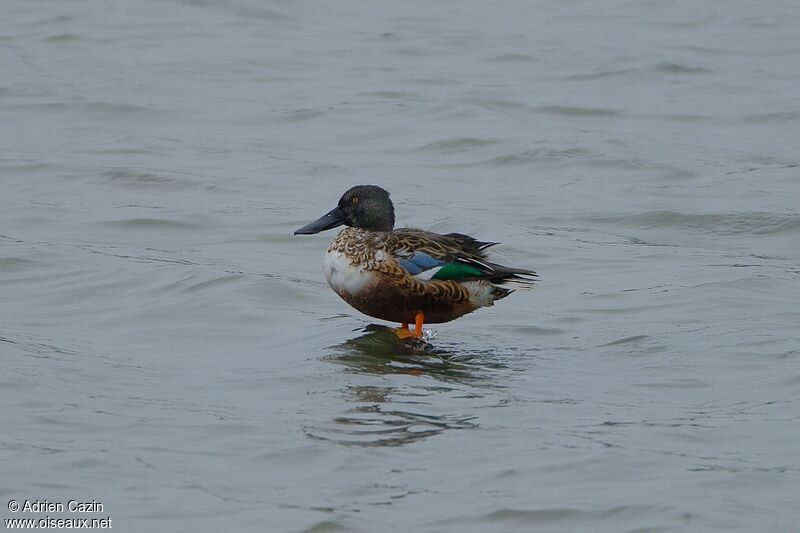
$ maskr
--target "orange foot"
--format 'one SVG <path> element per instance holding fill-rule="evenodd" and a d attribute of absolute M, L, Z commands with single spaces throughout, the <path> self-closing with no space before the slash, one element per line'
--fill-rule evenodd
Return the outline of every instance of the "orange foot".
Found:
<path fill-rule="evenodd" d="M 395 334 L 401 339 L 405 339 L 409 338 L 414 337 L 414 333 L 409 330 L 407 323 L 402 323 L 400 327 L 394 330 Z"/>
<path fill-rule="evenodd" d="M 415 328 L 413 332 L 409 330 L 408 323 L 402 323 L 400 328 L 395 329 L 394 331 L 397 336 L 402 339 L 413 338 L 422 338 L 422 329 L 424 321 L 424 313 L 420 312 L 415 315 Z"/>
<path fill-rule="evenodd" d="M 416 314 L 415 319 L 415 327 L 414 336 L 417 338 L 421 338 L 423 333 L 424 313 L 420 311 Z"/>

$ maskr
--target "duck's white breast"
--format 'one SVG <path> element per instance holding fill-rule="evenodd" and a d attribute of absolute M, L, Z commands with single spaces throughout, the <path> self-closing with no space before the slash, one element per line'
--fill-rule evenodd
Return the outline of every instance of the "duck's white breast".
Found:
<path fill-rule="evenodd" d="M 323 271 L 328 284 L 339 294 L 345 293 L 352 295 L 357 294 L 367 286 L 372 279 L 373 274 L 367 271 L 363 271 L 352 265 L 349 259 L 340 252 L 336 251 L 329 251 L 325 256 L 323 262 Z"/>

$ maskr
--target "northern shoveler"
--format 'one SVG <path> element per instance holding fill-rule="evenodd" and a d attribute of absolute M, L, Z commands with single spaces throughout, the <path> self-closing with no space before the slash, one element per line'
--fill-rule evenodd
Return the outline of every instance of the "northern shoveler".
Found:
<path fill-rule="evenodd" d="M 330 245 L 324 260 L 324 274 L 328 283 L 339 296 L 360 312 L 379 319 L 402 323 L 397 332 L 400 337 L 421 337 L 423 324 L 448 322 L 509 295 L 513 290 L 501 285 L 531 287 L 536 276 L 534 271 L 507 267 L 486 260 L 486 249 L 498 243 L 479 241 L 467 235 L 452 233 L 443 235 L 412 228 L 394 229 L 394 208 L 387 191 L 375 185 L 358 185 L 346 191 L 335 208 L 318 219 L 296 230 L 295 234 L 314 234 L 343 225 L 347 225 Z M 416 324 L 413 333 L 408 328 L 409 322 Z"/>

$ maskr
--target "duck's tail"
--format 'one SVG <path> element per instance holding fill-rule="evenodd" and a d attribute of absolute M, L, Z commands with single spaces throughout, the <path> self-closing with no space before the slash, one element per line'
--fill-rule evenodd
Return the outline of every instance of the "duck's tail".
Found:
<path fill-rule="evenodd" d="M 493 285 L 510 286 L 517 288 L 532 288 L 538 279 L 536 272 L 529 270 L 510 267 L 471 257 L 458 258 L 458 261 L 478 268 Z M 507 291 L 496 299 L 505 297 L 513 291 L 501 287 L 495 287 L 501 291 Z"/>

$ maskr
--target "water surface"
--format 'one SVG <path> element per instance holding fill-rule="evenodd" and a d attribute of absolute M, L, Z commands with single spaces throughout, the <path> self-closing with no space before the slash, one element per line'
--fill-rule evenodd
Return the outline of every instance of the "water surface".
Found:
<path fill-rule="evenodd" d="M 792 2 L 642 1 L 368 3 L 157 0 L 44 2 L 5 0 L 0 19 L 0 203 L 0 421 L 0 495 L 5 499 L 100 500 L 119 531 L 207 531 L 790 531 L 800 529 L 800 333 L 800 196 L 799 173 L 800 8 Z M 426 344 L 400 343 L 379 323 L 350 309 L 324 284 L 320 260 L 333 233 L 294 238 L 291 231 L 331 209 L 345 188 L 371 182 L 391 190 L 400 224 L 500 241 L 494 260 L 536 269 L 542 282 L 461 320 L 435 326 Z"/>

